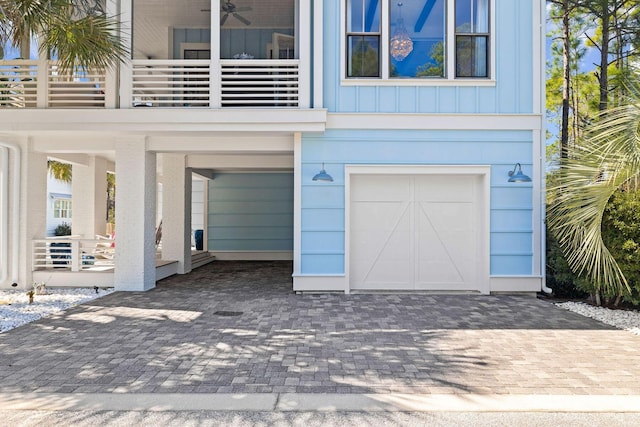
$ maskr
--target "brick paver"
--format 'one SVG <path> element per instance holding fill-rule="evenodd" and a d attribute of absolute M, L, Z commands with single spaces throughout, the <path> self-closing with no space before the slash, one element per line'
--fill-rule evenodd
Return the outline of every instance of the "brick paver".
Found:
<path fill-rule="evenodd" d="M 640 394 L 640 338 L 530 297 L 500 296 L 396 294 L 344 294 L 295 295 L 291 290 L 291 262 L 215 262 L 184 276 L 176 276 L 159 283 L 156 289 L 143 293 L 115 293 L 52 317 L 0 334 L 0 392 L 48 392 L 193 393 L 262 392 L 306 393 L 559 394 Z"/>

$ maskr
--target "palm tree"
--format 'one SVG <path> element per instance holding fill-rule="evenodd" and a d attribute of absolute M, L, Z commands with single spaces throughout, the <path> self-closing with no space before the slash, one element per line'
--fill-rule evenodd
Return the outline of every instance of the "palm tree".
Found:
<path fill-rule="evenodd" d="M 72 183 L 72 165 L 68 163 L 58 162 L 60 161 L 48 160 L 48 169 L 50 176 L 58 180 L 68 183 Z"/>
<path fill-rule="evenodd" d="M 626 105 L 606 110 L 588 131 L 584 139 L 578 143 L 570 158 L 560 168 L 557 179 L 558 184 L 549 189 L 551 200 L 547 218 L 550 229 L 556 236 L 572 269 L 591 283 L 591 290 L 599 306 L 601 295 L 619 296 L 630 291 L 626 278 L 603 240 L 601 228 L 606 205 L 613 194 L 637 180 L 640 175 L 640 86 L 629 84 L 629 99 Z"/>
<path fill-rule="evenodd" d="M 39 48 L 41 55 L 51 58 L 57 58 L 60 74 L 69 74 L 79 68 L 86 70 L 106 69 L 114 67 L 128 56 L 127 48 L 118 36 L 119 25 L 117 19 L 106 16 L 102 9 L 100 0 L 0 0 L 0 36 L 4 41 L 8 41 L 15 47 L 20 47 L 22 56 L 29 59 L 29 48 L 31 37 L 36 36 L 40 43 Z"/>

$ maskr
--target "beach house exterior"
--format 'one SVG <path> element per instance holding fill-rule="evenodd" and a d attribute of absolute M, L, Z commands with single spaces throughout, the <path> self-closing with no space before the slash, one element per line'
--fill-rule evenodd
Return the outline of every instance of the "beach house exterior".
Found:
<path fill-rule="evenodd" d="M 29 288 L 34 281 L 47 280 L 49 285 L 115 286 L 116 290 L 141 291 L 153 288 L 159 278 L 192 270 L 193 222 L 202 228 L 203 250 L 219 260 L 292 260 L 293 291 L 352 291 L 536 292 L 544 288 L 544 116 L 543 112 L 544 2 L 540 0 L 217 0 L 121 0 L 96 3 L 122 20 L 122 36 L 131 49 L 131 58 L 115 70 L 93 70 L 70 76 L 58 75 L 54 59 L 0 60 L 0 76 L 4 82 L 0 96 L 0 287 Z M 73 230 L 65 265 L 61 264 L 46 237 L 47 159 L 73 163 Z M 96 239 L 106 233 L 106 173 L 116 173 L 115 243 Z M 161 246 L 156 239 L 161 220 Z"/>

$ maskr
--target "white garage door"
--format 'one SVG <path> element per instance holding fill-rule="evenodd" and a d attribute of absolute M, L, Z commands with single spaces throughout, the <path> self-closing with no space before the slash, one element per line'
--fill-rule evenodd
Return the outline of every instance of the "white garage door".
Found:
<path fill-rule="evenodd" d="M 478 277 L 481 252 L 479 231 L 481 227 L 481 211 L 479 177 L 472 175 L 352 175 L 350 193 L 350 235 L 349 272 L 351 289 L 386 290 L 438 290 L 455 291 L 482 290 L 482 279 Z"/>

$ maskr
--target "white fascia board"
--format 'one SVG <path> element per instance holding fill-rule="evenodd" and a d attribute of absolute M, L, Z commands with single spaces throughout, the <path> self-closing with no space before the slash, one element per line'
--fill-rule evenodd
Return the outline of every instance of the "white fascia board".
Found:
<path fill-rule="evenodd" d="M 539 130 L 541 126 L 541 115 L 529 114 L 428 114 L 349 113 L 340 113 L 338 114 L 328 114 L 327 123 L 327 129 L 367 129 L 388 130 L 407 129 L 418 130 L 446 130 L 450 129 L 461 130 Z"/>
<path fill-rule="evenodd" d="M 37 135 L 31 138 L 33 151 L 45 153 L 55 153 L 55 157 L 62 159 L 61 153 L 81 153 L 86 155 L 95 154 L 101 154 L 101 153 L 115 150 L 115 140 L 111 139 L 95 138 L 87 139 L 87 135 L 83 134 L 76 138 L 55 136 Z M 77 163 L 82 163 L 78 159 Z"/>
<path fill-rule="evenodd" d="M 259 138 L 254 135 L 249 135 L 240 133 L 225 135 L 218 135 L 214 138 L 194 138 L 187 135 L 180 140 L 180 144 L 176 144 L 176 137 L 172 136 L 166 137 L 151 137 L 148 139 L 147 146 L 149 150 L 159 152 L 178 152 L 203 153 L 234 154 L 253 154 L 268 153 L 272 154 L 283 153 L 289 154 L 293 153 L 293 137 L 291 134 L 287 135 L 261 135 Z"/>
<path fill-rule="evenodd" d="M 322 109 L 240 109 L 226 110 L 204 109 L 148 109 L 89 110 L 62 110 L 56 109 L 34 110 L 6 110 L 0 117 L 0 132 L 71 131 L 129 132 L 134 131 L 149 133 L 179 131 L 208 132 L 231 131 L 262 132 L 321 132 L 325 130 L 327 111 Z"/>
<path fill-rule="evenodd" d="M 74 165 L 89 166 L 90 159 L 89 155 L 85 154 L 75 153 L 66 153 L 64 154 L 56 153 L 48 158 Z"/>
<path fill-rule="evenodd" d="M 187 167 L 198 169 L 215 169 L 219 170 L 238 169 L 266 169 L 293 170 L 294 164 L 292 153 L 273 155 L 257 154 L 234 154 L 230 155 L 224 154 L 207 155 L 205 154 L 189 155 L 187 158 Z"/>

